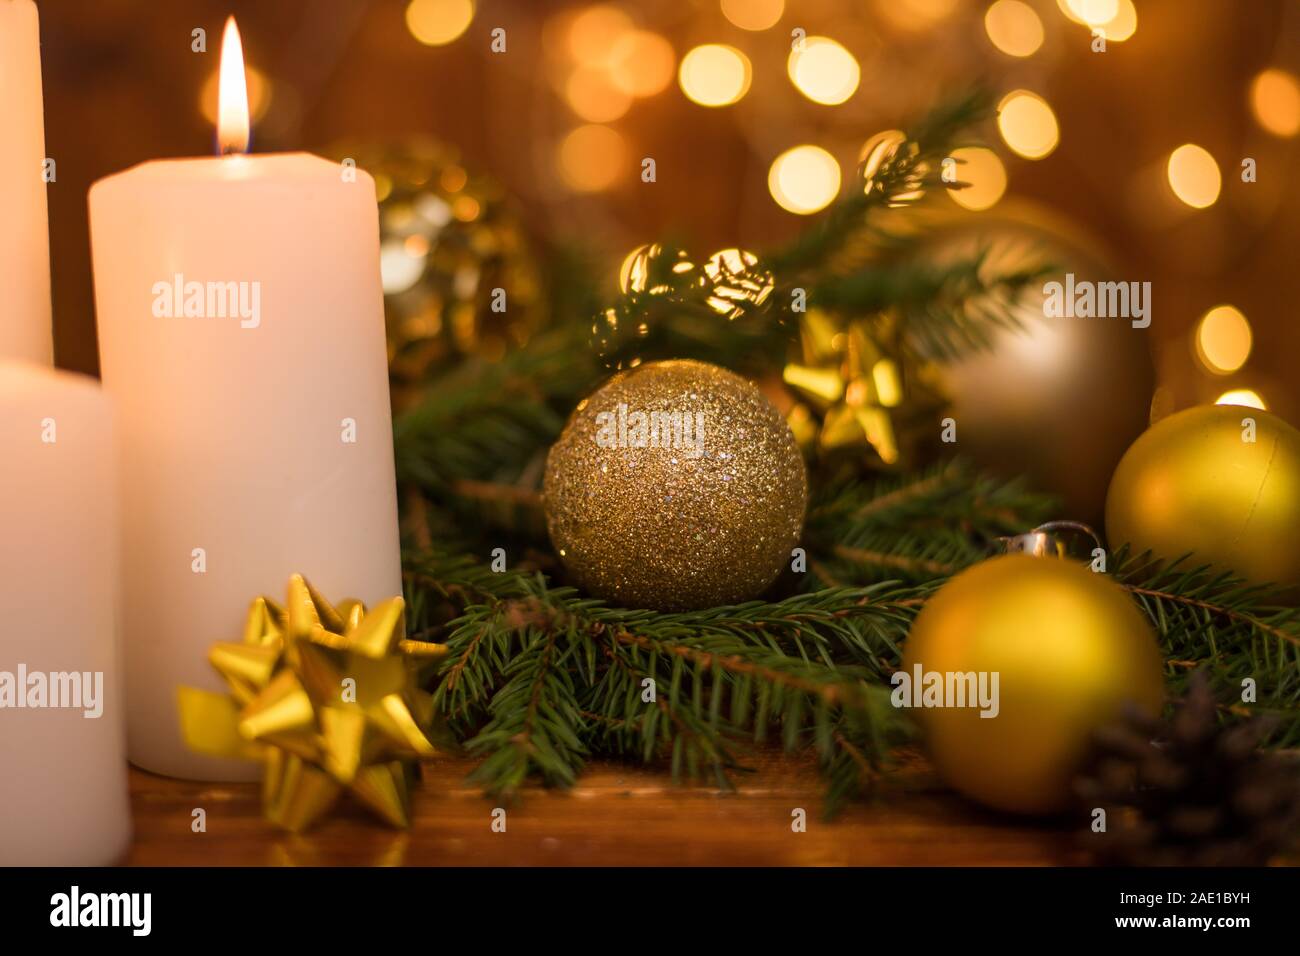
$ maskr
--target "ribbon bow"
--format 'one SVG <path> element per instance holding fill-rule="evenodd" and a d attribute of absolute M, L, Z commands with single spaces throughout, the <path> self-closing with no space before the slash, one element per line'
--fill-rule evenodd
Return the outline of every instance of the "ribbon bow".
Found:
<path fill-rule="evenodd" d="M 406 761 L 436 753 L 425 732 L 433 717 L 432 697 L 416 686 L 414 662 L 446 655 L 446 645 L 406 640 L 403 598 L 387 598 L 368 613 L 362 602 L 349 599 L 334 607 L 299 574 L 291 576 L 284 609 L 265 596 L 252 601 L 241 641 L 214 643 L 208 659 L 229 686 L 228 695 L 181 686 L 179 696 L 182 733 L 190 748 L 211 755 L 264 761 L 263 802 L 267 819 L 293 832 L 303 830 L 326 813 L 343 790 L 349 790 L 388 824 L 405 828 L 410 822 Z"/>

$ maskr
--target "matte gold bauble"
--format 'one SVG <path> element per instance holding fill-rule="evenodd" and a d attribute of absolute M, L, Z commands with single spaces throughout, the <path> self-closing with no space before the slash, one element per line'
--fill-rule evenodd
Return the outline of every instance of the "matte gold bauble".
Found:
<path fill-rule="evenodd" d="M 989 559 L 956 575 L 931 598 L 915 620 L 904 649 L 903 674 L 938 674 L 946 682 L 949 675 L 984 674 L 990 691 L 997 674 L 996 708 L 963 707 L 926 705 L 913 711 L 925 732 L 929 753 L 940 775 L 955 789 L 989 806 L 1015 812 L 1038 814 L 1060 810 L 1070 802 L 1070 781 L 1087 756 L 1092 733 L 1121 715 L 1128 701 L 1155 717 L 1163 696 L 1162 662 L 1150 625 L 1123 589 L 1105 576 L 1067 559 L 1013 554 Z"/>
<path fill-rule="evenodd" d="M 1240 406 L 1214 405 L 1191 408 L 1158 421 L 1131 446 L 1114 473 L 1107 498 L 1106 529 L 1112 548 L 1127 543 L 1137 552 L 1149 550 L 1159 557 L 1172 560 L 1191 552 L 1193 564 L 1208 564 L 1240 575 L 1253 583 L 1300 584 L 1300 432 L 1269 412 Z"/>
<path fill-rule="evenodd" d="M 735 374 L 708 363 L 684 360 L 653 363 L 617 375 L 579 405 L 547 458 L 544 488 L 546 517 L 552 542 L 574 580 L 593 595 L 626 605 L 668 610 L 705 607 L 751 599 L 771 584 L 800 539 L 807 501 L 807 479 L 803 460 L 786 422 L 755 386 Z"/>

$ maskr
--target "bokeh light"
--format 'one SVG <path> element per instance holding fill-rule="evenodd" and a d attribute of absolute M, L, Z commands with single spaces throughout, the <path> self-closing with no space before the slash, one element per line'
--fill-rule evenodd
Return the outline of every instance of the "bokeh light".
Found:
<path fill-rule="evenodd" d="M 1123 42 L 1133 35 L 1137 28 L 1137 12 L 1133 0 L 1057 0 L 1058 6 L 1068 19 L 1083 26 L 1100 29 L 1108 41 Z"/>
<path fill-rule="evenodd" d="M 1251 108 L 1258 123 L 1268 132 L 1279 137 L 1294 137 L 1300 130 L 1300 85 L 1292 74 L 1280 69 L 1266 69 L 1257 75 L 1251 86 L 1250 95 Z"/>
<path fill-rule="evenodd" d="M 726 19 L 739 28 L 751 31 L 762 31 L 774 26 L 780 19 L 784 11 L 784 0 L 721 0 L 721 10 Z"/>
<path fill-rule="evenodd" d="M 1250 354 L 1252 346 L 1252 333 L 1248 320 L 1238 309 L 1229 305 L 1220 305 L 1208 311 L 1202 318 L 1197 328 L 1195 338 L 1196 353 L 1204 366 L 1210 371 L 1217 374 L 1228 374 L 1236 371 L 1244 365 Z"/>
<path fill-rule="evenodd" d="M 580 66 L 572 72 L 565 86 L 565 97 L 571 108 L 582 118 L 593 123 L 605 123 L 618 119 L 626 113 L 631 105 L 632 97 L 616 85 L 605 71 L 589 66 Z"/>
<path fill-rule="evenodd" d="M 616 7 L 605 4 L 599 4 L 582 11 L 570 22 L 567 39 L 567 46 L 570 56 L 577 62 L 590 65 L 602 64 L 606 62 L 614 45 L 623 35 L 632 31 L 634 26 L 629 16 Z"/>
<path fill-rule="evenodd" d="M 910 32 L 921 32 L 931 29 L 955 12 L 959 0 L 875 0 L 875 11 L 893 27 L 899 30 Z"/>
<path fill-rule="evenodd" d="M 791 50 L 787 65 L 789 77 L 797 89 L 812 101 L 826 105 L 838 105 L 848 100 L 858 88 L 860 77 L 860 68 L 856 59 L 844 46 L 826 36 L 807 37 L 801 46 Z"/>
<path fill-rule="evenodd" d="M 1059 129 L 1056 117 L 1049 104 L 1041 96 L 1024 89 L 1011 92 L 1004 97 L 998 107 L 998 128 L 1005 142 L 1018 155 L 1030 159 L 1043 159 L 1054 151 L 1059 142 Z"/>
<path fill-rule="evenodd" d="M 442 45 L 452 42 L 464 33 L 474 16 L 475 8 L 473 0 L 411 0 L 406 10 L 405 16 L 407 27 L 414 38 L 424 45 Z"/>
<path fill-rule="evenodd" d="M 993 150 L 982 147 L 968 147 L 954 150 L 951 155 L 957 162 L 956 177 L 959 181 L 970 184 L 966 188 L 945 190 L 954 202 L 968 209 L 978 211 L 990 208 L 998 202 L 1006 191 L 1007 176 L 1004 164 Z"/>
<path fill-rule="evenodd" d="M 628 171 L 627 148 L 623 137 L 616 131 L 604 125 L 588 124 L 571 131 L 560 143 L 558 159 L 561 176 L 568 186 L 577 192 L 597 192 L 608 188 Z"/>
<path fill-rule="evenodd" d="M 1118 0 L 1058 0 L 1058 5 L 1068 18 L 1077 23 L 1088 25 L 1101 25 L 1117 16 L 1119 5 Z"/>
<path fill-rule="evenodd" d="M 634 30 L 621 35 L 611 46 L 608 65 L 610 78 L 616 88 L 630 96 L 647 97 L 659 93 L 672 81 L 675 65 L 674 51 L 668 40 L 652 31 Z"/>
<path fill-rule="evenodd" d="M 272 101 L 273 92 L 271 82 L 263 72 L 245 63 L 244 70 L 248 100 L 249 115 L 253 124 L 266 115 Z M 216 69 L 205 80 L 200 92 L 200 112 L 214 126 L 218 124 L 220 72 Z"/>
<path fill-rule="evenodd" d="M 996 48 L 1007 55 L 1021 58 L 1030 56 L 1040 48 L 1044 39 L 1044 28 L 1041 20 L 1033 8 L 1020 0 L 997 0 L 986 11 L 984 22 L 987 35 Z"/>
<path fill-rule="evenodd" d="M 749 89 L 752 77 L 751 61 L 740 51 L 725 44 L 707 44 L 691 49 L 682 60 L 679 69 L 679 83 L 686 96 L 698 104 L 711 107 L 725 106 L 739 101 Z"/>
<path fill-rule="evenodd" d="M 1206 208 L 1217 200 L 1221 186 L 1221 175 L 1217 164 L 1212 155 L 1202 147 L 1194 144 L 1184 144 L 1173 151 L 1168 161 L 1167 169 L 1168 181 L 1176 196 L 1187 205 L 1196 208 Z"/>
<path fill-rule="evenodd" d="M 401 239 L 386 239 L 382 244 L 380 250 L 380 264 L 382 288 L 385 294 L 394 294 L 406 291 L 416 283 L 425 270 L 427 249 L 424 254 Z"/>
<path fill-rule="evenodd" d="M 807 144 L 794 147 L 774 159 L 769 171 L 768 184 L 771 195 L 780 206 L 788 211 L 803 215 L 812 214 L 824 208 L 836 198 L 840 190 L 841 175 L 838 163 L 830 153 L 818 146 Z"/>
<path fill-rule="evenodd" d="M 1248 407 L 1267 411 L 1267 404 L 1261 395 L 1254 390 L 1247 388 L 1237 388 L 1225 392 L 1216 399 L 1215 405 L 1230 405 Z"/>

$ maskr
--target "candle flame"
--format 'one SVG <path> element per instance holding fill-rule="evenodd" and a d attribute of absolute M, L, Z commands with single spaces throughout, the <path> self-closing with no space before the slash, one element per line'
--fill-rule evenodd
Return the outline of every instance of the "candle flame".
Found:
<path fill-rule="evenodd" d="M 248 101 L 242 44 L 233 15 L 225 22 L 220 65 L 218 95 L 218 142 L 222 155 L 247 152 L 250 139 L 250 125 Z"/>

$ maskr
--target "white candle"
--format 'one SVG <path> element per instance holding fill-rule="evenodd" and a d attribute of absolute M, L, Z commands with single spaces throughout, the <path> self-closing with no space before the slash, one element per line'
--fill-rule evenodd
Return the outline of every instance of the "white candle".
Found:
<path fill-rule="evenodd" d="M 291 573 L 300 572 L 332 600 L 350 596 L 371 603 L 400 593 L 401 578 L 375 190 L 369 175 L 304 153 L 149 162 L 96 183 L 90 191 L 90 219 L 102 372 L 106 389 L 117 403 L 123 472 L 125 630 L 130 758 L 146 770 L 199 779 L 245 779 L 258 774 L 257 766 L 195 755 L 181 742 L 176 709 L 177 685 L 224 689 L 205 659 L 212 641 L 238 639 L 248 604 L 257 595 L 281 596 Z M 240 133 L 223 121 L 223 147 L 239 146 Z M 229 87 L 222 82 L 223 114 L 230 111 Z M 228 24 L 226 52 L 238 41 Z"/>
<path fill-rule="evenodd" d="M 106 865 L 123 856 L 130 834 L 124 731 L 124 708 L 118 670 L 116 611 L 119 556 L 109 402 L 93 380 L 20 362 L 0 361 L 0 461 L 4 492 L 0 497 L 0 728 L 0 865 Z"/>
<path fill-rule="evenodd" d="M 0 0 L 0 291 L 3 295 L 3 306 L 0 310 L 0 358 L 15 358 L 50 364 L 52 360 L 52 333 L 46 187 L 43 168 L 45 156 L 39 38 L 37 10 L 32 0 Z"/>

